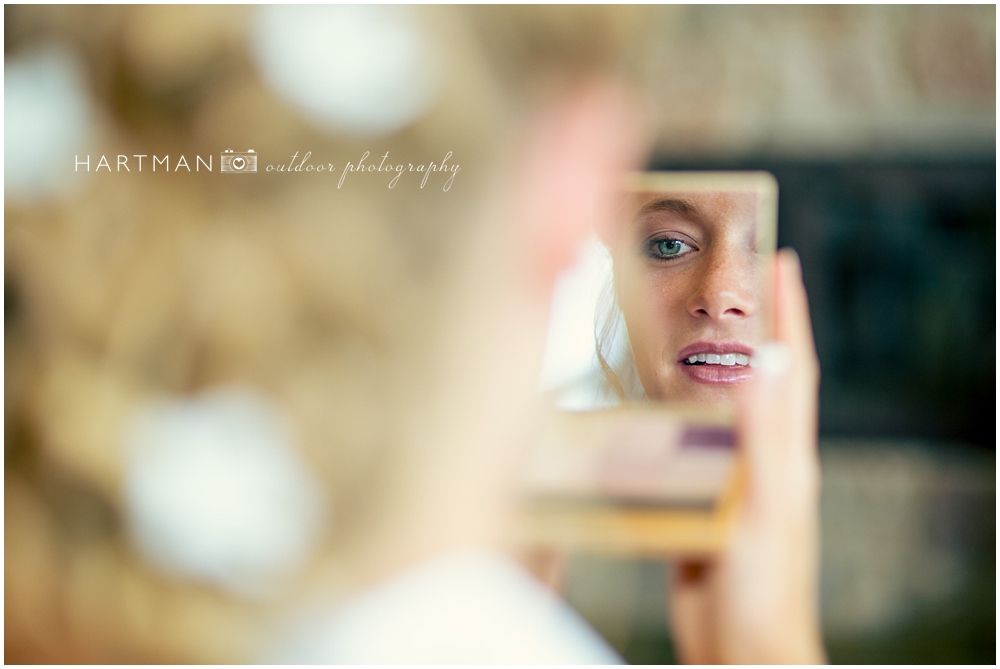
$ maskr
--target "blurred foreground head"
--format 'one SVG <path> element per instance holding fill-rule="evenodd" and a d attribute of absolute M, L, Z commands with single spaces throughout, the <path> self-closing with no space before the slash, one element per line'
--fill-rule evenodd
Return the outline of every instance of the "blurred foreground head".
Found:
<path fill-rule="evenodd" d="M 416 561 L 456 546 L 504 546 L 504 520 L 535 411 L 535 388 L 553 280 L 595 224 L 610 216 L 615 178 L 639 162 L 644 138 L 623 81 L 641 21 L 628 8 L 148 7 L 50 7 L 5 7 L 6 255 L 5 651 L 12 662 L 211 662 L 254 659 L 271 615 L 307 590 L 318 597 L 346 594 Z M 226 149 L 255 154 L 257 174 L 222 173 Z"/>

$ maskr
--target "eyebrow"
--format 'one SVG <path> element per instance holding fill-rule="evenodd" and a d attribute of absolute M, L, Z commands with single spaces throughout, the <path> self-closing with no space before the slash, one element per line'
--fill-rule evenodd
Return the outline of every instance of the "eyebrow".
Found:
<path fill-rule="evenodd" d="M 676 198 L 660 198 L 647 204 L 638 212 L 638 216 L 642 216 L 646 214 L 661 211 L 672 212 L 694 217 L 699 217 L 699 212 L 697 208 L 694 204 L 687 200 Z"/>

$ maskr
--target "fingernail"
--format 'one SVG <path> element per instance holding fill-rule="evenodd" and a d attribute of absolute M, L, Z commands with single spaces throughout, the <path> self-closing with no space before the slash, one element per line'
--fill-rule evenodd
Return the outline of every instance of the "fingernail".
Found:
<path fill-rule="evenodd" d="M 750 366 L 756 369 L 760 374 L 771 377 L 780 377 L 790 369 L 792 361 L 791 351 L 787 344 L 779 341 L 767 341 L 757 348 L 750 361 Z"/>
<path fill-rule="evenodd" d="M 685 584 L 696 584 L 703 581 L 708 571 L 708 565 L 702 561 L 686 561 L 679 564 L 678 574 L 680 581 Z"/>
<path fill-rule="evenodd" d="M 791 247 L 785 247 L 780 249 L 787 259 L 788 268 L 794 273 L 801 276 L 801 260 L 796 250 Z"/>

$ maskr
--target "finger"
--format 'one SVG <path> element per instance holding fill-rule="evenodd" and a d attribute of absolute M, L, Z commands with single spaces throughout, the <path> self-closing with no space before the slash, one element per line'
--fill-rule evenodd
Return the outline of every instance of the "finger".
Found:
<path fill-rule="evenodd" d="M 804 366 L 803 371 L 813 377 L 818 378 L 818 366 L 808 304 L 808 299 L 802 279 L 801 265 L 798 255 L 793 249 L 787 248 L 778 251 L 776 258 L 775 285 L 775 338 L 791 346 L 795 362 Z"/>
<path fill-rule="evenodd" d="M 669 599 L 669 614 L 670 628 L 679 660 L 686 664 L 707 664 L 714 662 L 712 626 L 713 622 L 708 579 L 707 565 L 703 562 L 683 562 L 674 567 Z"/>
<path fill-rule="evenodd" d="M 739 447 L 745 455 L 748 471 L 747 497 L 755 503 L 752 507 L 771 499 L 780 504 L 783 485 L 783 465 L 787 460 L 792 433 L 790 423 L 796 419 L 791 371 L 792 361 L 792 348 L 782 341 L 770 341 L 759 346 L 754 355 L 755 373 L 751 383 L 747 384 L 740 401 L 738 423 Z"/>
<path fill-rule="evenodd" d="M 697 585 L 702 583 L 706 580 L 709 566 L 706 561 L 696 560 L 681 561 L 677 566 L 676 577 L 681 584 L 688 585 Z"/>
<path fill-rule="evenodd" d="M 796 424 L 800 431 L 798 443 L 812 445 L 816 444 L 819 369 L 809 312 L 808 300 L 802 278 L 801 265 L 797 255 L 792 249 L 782 249 L 778 256 L 776 296 L 777 314 L 776 331 L 792 350 L 794 365 L 791 391 L 795 394 L 788 399 L 800 419 Z"/>
<path fill-rule="evenodd" d="M 806 296 L 797 255 L 791 249 L 783 249 L 775 256 L 774 275 L 774 340 L 760 345 L 754 357 L 756 372 L 753 382 L 747 386 L 741 402 L 740 423 L 741 447 L 746 451 L 750 478 L 749 495 L 761 503 L 769 499 L 776 504 L 782 503 L 784 487 L 794 478 L 808 491 L 812 489 L 815 478 L 816 408 L 818 370 Z"/>
<path fill-rule="evenodd" d="M 802 489 L 811 495 L 818 487 L 817 437 L 818 427 L 818 391 L 819 369 L 809 312 L 808 300 L 802 278 L 801 265 L 797 254 L 791 249 L 782 249 L 776 256 L 775 313 L 775 335 L 790 349 L 792 361 L 788 383 L 780 393 L 781 397 L 775 398 L 784 408 L 786 415 L 774 419 L 782 420 L 787 427 L 786 448 L 782 455 L 786 460 L 786 476 L 802 484 Z"/>
<path fill-rule="evenodd" d="M 561 594 L 564 587 L 568 561 L 567 553 L 558 550 L 540 549 L 533 549 L 521 556 L 522 565 L 541 583 L 557 594 Z"/>

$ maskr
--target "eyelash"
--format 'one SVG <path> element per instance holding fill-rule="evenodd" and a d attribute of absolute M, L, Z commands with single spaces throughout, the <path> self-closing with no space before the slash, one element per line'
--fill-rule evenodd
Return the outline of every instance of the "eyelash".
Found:
<path fill-rule="evenodd" d="M 693 245 L 680 238 L 667 236 L 662 236 L 649 240 L 646 244 L 646 249 L 647 253 L 653 260 L 664 262 L 672 262 L 698 249 Z M 689 248 L 689 251 L 685 251 L 675 255 L 667 256 L 658 252 L 657 249 L 660 243 L 665 242 L 678 242 Z"/>

